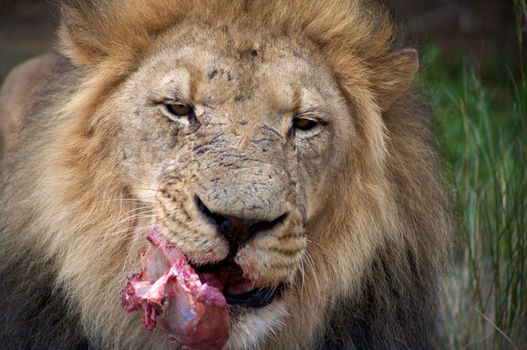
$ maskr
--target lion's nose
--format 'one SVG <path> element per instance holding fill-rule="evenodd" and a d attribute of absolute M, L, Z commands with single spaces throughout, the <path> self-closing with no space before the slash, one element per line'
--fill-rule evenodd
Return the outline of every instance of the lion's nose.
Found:
<path fill-rule="evenodd" d="M 199 211 L 204 218 L 210 223 L 215 226 L 218 231 L 228 240 L 231 246 L 231 250 L 236 250 L 242 245 L 248 241 L 258 233 L 270 233 L 286 220 L 288 214 L 285 212 L 278 216 L 269 220 L 262 220 L 261 213 L 255 214 L 254 216 L 250 215 L 250 211 L 245 211 L 243 216 L 234 216 L 231 214 L 226 214 L 216 211 L 211 211 L 203 201 L 196 195 L 195 201 Z"/>

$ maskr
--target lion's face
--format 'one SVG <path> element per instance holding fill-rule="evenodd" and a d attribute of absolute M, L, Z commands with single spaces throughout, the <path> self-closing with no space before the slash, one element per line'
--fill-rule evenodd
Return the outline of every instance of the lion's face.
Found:
<path fill-rule="evenodd" d="M 244 283 L 237 281 L 227 282 L 226 293 L 233 293 L 230 299 L 250 307 L 237 309 L 238 315 L 256 312 L 274 302 L 280 304 L 279 292 L 286 293 L 297 276 L 302 265 L 306 248 L 312 239 L 309 229 L 326 205 L 330 185 L 340 164 L 352 130 L 348 108 L 329 72 L 306 51 L 281 38 L 274 38 L 261 33 L 233 34 L 227 30 L 209 30 L 201 28 L 190 28 L 167 34 L 162 40 L 163 44 L 152 50 L 142 66 L 114 95 L 116 122 L 119 126 L 117 140 L 121 171 L 132 196 L 152 208 L 150 218 L 141 220 L 142 225 L 155 224 L 174 243 L 179 247 L 196 267 L 216 271 L 226 264 L 239 266 L 243 272 Z M 235 295 L 248 292 L 242 299 Z"/>

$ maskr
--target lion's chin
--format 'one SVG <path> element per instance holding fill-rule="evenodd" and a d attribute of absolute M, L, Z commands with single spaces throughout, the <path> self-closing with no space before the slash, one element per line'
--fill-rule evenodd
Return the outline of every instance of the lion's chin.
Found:
<path fill-rule="evenodd" d="M 260 308 L 249 308 L 241 307 L 233 308 L 231 314 L 231 330 L 230 337 L 224 349 L 249 349 L 258 348 L 258 344 L 262 344 L 266 338 L 272 337 L 276 337 L 276 333 L 278 329 L 283 328 L 284 324 L 283 320 L 289 314 L 283 298 L 279 297 L 274 299 L 271 303 L 264 307 Z"/>

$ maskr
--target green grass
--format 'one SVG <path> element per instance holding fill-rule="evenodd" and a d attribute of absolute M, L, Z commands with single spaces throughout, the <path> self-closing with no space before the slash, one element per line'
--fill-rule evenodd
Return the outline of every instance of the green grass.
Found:
<path fill-rule="evenodd" d="M 445 294 L 442 323 L 437 348 L 454 349 L 527 349 L 527 79 L 526 75 L 527 63 L 521 49 L 518 58 L 519 66 L 513 75 L 505 62 L 484 62 L 477 70 L 462 56 L 446 58 L 438 49 L 430 47 L 423 58 L 425 70 L 422 83 L 428 90 L 438 117 L 437 131 L 449 168 L 449 178 L 457 204 L 458 223 L 456 233 L 454 265 L 444 286 Z M 518 48 L 522 48 L 522 30 L 518 30 Z"/>

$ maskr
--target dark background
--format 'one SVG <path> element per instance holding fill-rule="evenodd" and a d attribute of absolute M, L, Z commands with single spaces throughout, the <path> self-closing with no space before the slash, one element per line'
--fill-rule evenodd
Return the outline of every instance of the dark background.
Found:
<path fill-rule="evenodd" d="M 384 0 L 387 6 L 392 8 L 395 16 L 399 22 L 408 42 L 414 46 L 421 47 L 423 43 L 436 45 L 447 55 L 462 52 L 466 55 L 470 54 L 481 59 L 481 56 L 490 56 L 482 60 L 495 60 L 496 56 L 507 55 L 512 61 L 515 50 L 515 29 L 513 8 L 510 1 L 504 0 Z M 22 60 L 49 49 L 54 43 L 54 35 L 58 14 L 53 1 L 37 0 L 0 0 L 0 80 L 11 67 Z"/>

